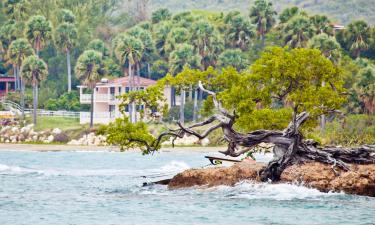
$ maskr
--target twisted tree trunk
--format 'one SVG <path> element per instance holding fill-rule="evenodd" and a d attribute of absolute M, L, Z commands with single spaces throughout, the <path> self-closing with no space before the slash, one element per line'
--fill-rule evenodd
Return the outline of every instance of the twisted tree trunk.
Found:
<path fill-rule="evenodd" d="M 268 143 L 274 145 L 273 152 L 275 157 L 260 174 L 262 181 L 278 181 L 282 172 L 290 165 L 303 162 L 313 161 L 331 164 L 334 171 L 336 167 L 342 170 L 346 171 L 350 170 L 350 164 L 375 164 L 375 146 L 364 146 L 356 148 L 319 147 L 317 143 L 311 140 L 305 140 L 299 130 L 300 126 L 308 119 L 309 113 L 303 112 L 298 115 L 294 114 L 293 119 L 284 131 L 263 130 L 259 130 L 248 133 L 241 133 L 236 131 L 233 127 L 236 117 L 223 108 L 221 104 L 217 99 L 215 93 L 207 90 L 199 83 L 200 89 L 212 96 L 215 106 L 220 113 L 214 115 L 205 121 L 193 125 L 189 127 L 185 127 L 179 122 L 179 129 L 175 130 L 171 130 L 160 135 L 156 141 L 150 145 L 146 144 L 150 152 L 154 151 L 156 146 L 158 146 L 165 136 L 173 136 L 176 138 L 182 138 L 186 134 L 192 135 L 202 140 L 215 130 L 222 129 L 224 136 L 224 140 L 228 143 L 228 147 L 226 151 L 220 152 L 226 155 L 236 157 L 253 150 L 253 148 L 262 143 Z M 201 134 L 195 131 L 194 128 L 204 126 L 215 122 L 217 123 Z"/>

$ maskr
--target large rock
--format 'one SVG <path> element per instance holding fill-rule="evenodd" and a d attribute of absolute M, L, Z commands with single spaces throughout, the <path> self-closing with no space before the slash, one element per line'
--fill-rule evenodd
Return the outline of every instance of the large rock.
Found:
<path fill-rule="evenodd" d="M 238 163 L 230 167 L 219 167 L 200 169 L 190 169 L 183 172 L 177 175 L 171 180 L 169 184 L 169 188 L 182 188 L 196 186 L 205 186 L 209 187 L 223 185 L 228 185 L 232 186 L 242 180 L 258 180 L 258 173 L 264 166 L 264 164 L 242 163 Z"/>
<path fill-rule="evenodd" d="M 367 165 L 351 165 L 352 170 L 347 172 L 338 170 L 333 170 L 331 165 L 314 162 L 297 165 L 293 165 L 284 170 L 281 176 L 281 182 L 292 183 L 298 183 L 302 185 L 314 188 L 324 192 L 334 191 L 335 192 L 344 192 L 350 194 L 355 194 L 375 197 L 375 164 Z M 226 167 L 199 169 L 191 169 L 183 172 L 175 176 L 169 183 L 169 188 L 183 188 L 195 186 L 206 186 L 208 187 L 222 185 L 233 185 L 243 180 L 251 180 L 255 182 L 260 182 L 258 175 L 260 170 L 264 167 L 264 164 L 252 164 L 248 162 L 241 162 L 230 167 Z"/>
<path fill-rule="evenodd" d="M 62 130 L 58 128 L 56 128 L 52 130 L 52 134 L 55 135 L 61 134 L 62 132 Z"/>

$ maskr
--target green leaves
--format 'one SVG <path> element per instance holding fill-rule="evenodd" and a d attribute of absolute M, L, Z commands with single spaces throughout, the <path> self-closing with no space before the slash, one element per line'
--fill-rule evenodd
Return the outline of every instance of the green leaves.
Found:
<path fill-rule="evenodd" d="M 198 54 L 195 53 L 194 48 L 192 45 L 186 44 L 181 44 L 176 47 L 176 48 L 177 49 L 170 53 L 169 59 L 169 63 L 170 71 L 172 74 L 176 74 L 182 71 L 183 67 L 186 66 L 193 68 L 197 68 L 200 64 L 201 58 Z"/>
<path fill-rule="evenodd" d="M 141 149 L 144 154 L 149 154 L 149 147 L 153 148 L 153 150 L 158 150 L 162 146 L 154 146 L 156 142 L 155 137 L 151 135 L 147 128 L 146 124 L 142 122 L 133 123 L 129 122 L 127 116 L 122 118 L 118 118 L 114 123 L 112 123 L 106 127 L 105 131 L 108 135 L 107 137 L 107 141 L 109 144 L 121 146 L 120 147 L 122 151 L 129 149 Z"/>
<path fill-rule="evenodd" d="M 21 65 L 23 61 L 26 57 L 34 54 L 34 52 L 31 46 L 27 40 L 23 38 L 21 38 L 12 42 L 10 46 L 9 47 L 7 55 L 8 58 L 11 63 L 16 65 L 21 66 Z"/>
<path fill-rule="evenodd" d="M 57 27 L 55 33 L 55 42 L 59 49 L 60 49 L 64 52 L 66 52 L 72 49 L 74 46 L 78 36 L 78 32 L 76 28 L 73 24 L 65 22 L 64 22 Z"/>
<path fill-rule="evenodd" d="M 37 52 L 43 48 L 45 46 L 46 42 L 52 39 L 52 26 L 51 22 L 47 20 L 44 16 L 36 15 L 38 16 L 34 16 L 29 19 L 26 25 L 25 33 L 25 37 L 32 43 L 34 48 Z"/>
<path fill-rule="evenodd" d="M 131 64 L 135 64 L 135 62 L 140 60 L 141 59 L 144 48 L 142 42 L 138 39 L 132 36 L 125 34 L 121 34 L 123 35 L 118 36 L 117 43 L 115 43 L 114 48 L 115 54 L 117 59 L 123 64 L 127 63 Z"/>
<path fill-rule="evenodd" d="M 101 53 L 94 50 L 87 50 L 81 54 L 77 61 L 77 63 L 75 69 L 75 73 L 77 78 L 91 89 L 95 87 L 96 83 L 100 81 L 102 75 L 106 74 L 105 73 L 103 61 L 103 57 Z"/>
<path fill-rule="evenodd" d="M 48 74 L 48 68 L 46 63 L 41 59 L 38 56 L 32 55 L 28 57 L 27 57 L 23 63 L 21 69 L 23 74 L 23 78 L 26 82 L 27 83 L 34 86 L 34 85 L 38 85 L 41 81 L 45 80 Z"/>

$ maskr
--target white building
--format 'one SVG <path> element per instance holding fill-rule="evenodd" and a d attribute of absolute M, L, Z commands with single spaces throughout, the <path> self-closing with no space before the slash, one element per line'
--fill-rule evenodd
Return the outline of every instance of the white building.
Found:
<path fill-rule="evenodd" d="M 122 116 L 120 108 L 120 101 L 117 97 L 125 93 L 129 92 L 129 77 L 123 77 L 110 80 L 103 79 L 100 83 L 99 82 L 94 90 L 94 115 L 93 119 L 95 124 L 107 124 Z M 152 85 L 156 84 L 156 81 L 140 77 L 141 78 L 135 77 L 135 85 L 138 90 L 145 89 Z M 80 93 L 80 104 L 91 104 L 91 94 L 87 93 L 87 86 L 78 86 Z M 80 112 L 80 123 L 85 124 L 90 122 L 90 112 Z M 164 89 L 164 97 L 168 103 L 170 102 L 171 90 L 170 86 Z M 124 111 L 128 113 L 127 109 Z M 136 117 L 140 118 L 139 115 Z"/>

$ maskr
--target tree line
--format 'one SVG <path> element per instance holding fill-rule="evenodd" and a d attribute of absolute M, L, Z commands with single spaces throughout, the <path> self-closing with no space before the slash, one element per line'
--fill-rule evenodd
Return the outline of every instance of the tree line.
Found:
<path fill-rule="evenodd" d="M 3 0 L 2 5 L 2 15 L 6 15 L 7 20 L 1 24 L 0 35 L 2 53 L 3 73 L 14 74 L 20 81 L 22 66 L 28 56 L 36 55 L 48 65 L 48 75 L 46 79 L 39 79 L 42 92 L 55 99 L 72 89 L 80 82 L 86 83 L 90 87 L 103 76 L 115 77 L 128 75 L 131 79 L 131 89 L 135 90 L 138 77 L 147 77 L 157 80 L 169 74 L 173 77 L 182 72 L 184 67 L 205 70 L 211 67 L 217 69 L 232 67 L 239 71 L 246 70 L 260 55 L 266 46 L 287 46 L 291 48 L 315 48 L 320 50 L 325 57 L 343 70 L 346 76 L 344 85 L 350 91 L 350 99 L 346 107 L 350 113 L 374 113 L 374 107 L 374 66 L 372 61 L 375 49 L 375 29 L 363 21 L 353 21 L 342 30 L 335 29 L 333 21 L 324 15 L 310 15 L 297 7 L 290 7 L 277 14 L 272 4 L 266 0 L 258 0 L 249 6 L 249 12 L 245 14 L 238 11 L 222 12 L 191 11 L 174 14 L 167 9 L 160 9 L 153 12 L 149 20 L 141 21 L 134 26 L 128 27 L 126 16 L 114 11 L 122 1 L 112 0 L 93 0 L 89 2 L 80 0 L 68 1 L 47 1 L 43 4 L 34 0 Z M 195 84 L 183 89 L 174 86 L 173 93 L 187 92 L 188 102 L 193 102 L 193 98 L 203 99 Z M 40 106 L 47 108 L 57 102 L 42 97 Z M 133 101 L 130 106 L 131 120 L 135 120 L 136 107 Z M 24 94 L 23 82 L 17 82 L 17 88 Z M 176 99 L 172 97 L 171 106 L 176 105 Z M 71 76 L 73 66 L 75 76 Z M 200 105 L 194 103 L 195 108 Z"/>

